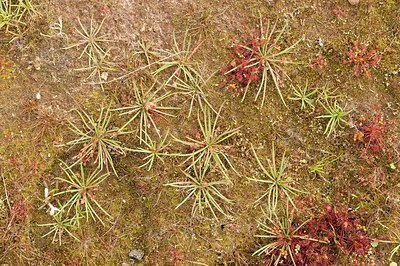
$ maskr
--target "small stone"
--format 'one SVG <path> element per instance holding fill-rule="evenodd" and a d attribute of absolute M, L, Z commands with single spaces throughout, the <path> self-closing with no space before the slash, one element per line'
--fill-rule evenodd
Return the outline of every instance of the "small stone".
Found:
<path fill-rule="evenodd" d="M 37 93 L 36 92 L 34 96 L 36 100 L 40 100 L 41 98 L 41 94 L 42 93 L 38 92 Z"/>
<path fill-rule="evenodd" d="M 41 59 L 37 56 L 36 56 L 33 62 L 32 62 L 34 67 L 36 70 L 40 70 L 41 68 Z"/>
<path fill-rule="evenodd" d="M 129 252 L 129 257 L 132 259 L 138 260 L 139 261 L 143 259 L 144 255 L 144 251 L 141 249 L 134 249 Z"/>
<path fill-rule="evenodd" d="M 101 76 L 101 79 L 106 81 L 108 78 L 108 72 L 102 72 L 100 78 Z"/>
<path fill-rule="evenodd" d="M 359 4 L 359 0 L 348 0 L 348 1 L 351 5 L 355 5 Z"/>

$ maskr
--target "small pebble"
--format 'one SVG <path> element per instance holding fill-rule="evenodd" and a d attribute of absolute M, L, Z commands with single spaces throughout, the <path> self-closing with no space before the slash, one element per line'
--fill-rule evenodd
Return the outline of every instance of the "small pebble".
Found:
<path fill-rule="evenodd" d="M 143 259 L 144 255 L 144 251 L 141 249 L 134 249 L 129 252 L 129 257 L 132 259 L 138 260 L 139 261 Z"/>
<path fill-rule="evenodd" d="M 355 5 L 359 4 L 359 0 L 348 0 L 348 1 L 351 5 Z"/>
<path fill-rule="evenodd" d="M 35 98 L 36 100 L 40 100 L 41 98 L 41 94 L 42 93 L 39 92 L 35 93 Z"/>

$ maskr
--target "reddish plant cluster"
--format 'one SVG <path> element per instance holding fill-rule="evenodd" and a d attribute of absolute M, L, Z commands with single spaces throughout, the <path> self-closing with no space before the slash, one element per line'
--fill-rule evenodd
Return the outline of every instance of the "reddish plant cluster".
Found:
<path fill-rule="evenodd" d="M 354 41 L 353 46 L 347 54 L 347 59 L 343 61 L 343 64 L 353 64 L 353 74 L 357 77 L 363 74 L 366 79 L 370 78 L 370 74 L 368 70 L 369 66 L 376 66 L 381 58 L 377 51 L 378 50 L 367 50 L 367 46 L 364 44 L 362 44 L 358 41 Z"/>
<path fill-rule="evenodd" d="M 331 206 L 327 206 L 322 214 L 308 221 L 300 230 L 289 236 L 282 236 L 282 239 L 276 240 L 281 243 L 285 243 L 289 245 L 293 255 L 294 262 L 298 265 L 321 266 L 334 264 L 337 260 L 341 252 L 347 257 L 354 256 L 353 265 L 356 265 L 356 256 L 361 256 L 366 255 L 372 249 L 371 244 L 371 238 L 366 234 L 364 229 L 360 222 L 360 220 L 354 212 L 350 212 L 348 208 L 336 209 Z M 279 265 L 294 265 L 292 259 L 289 254 L 282 254 L 283 249 L 277 249 L 273 252 L 276 258 L 281 254 L 281 259 Z M 271 262 L 271 257 L 266 260 Z"/>
<path fill-rule="evenodd" d="M 11 208 L 11 213 L 13 221 L 17 223 L 24 220 L 28 217 L 31 208 L 31 204 L 21 200 L 16 200 L 13 204 Z"/>
<path fill-rule="evenodd" d="M 371 240 L 365 232 L 363 227 L 361 224 L 359 219 L 354 212 L 349 212 L 348 208 L 336 209 L 331 206 L 327 206 L 323 215 L 309 222 L 309 233 L 311 235 L 329 242 L 330 253 L 336 254 L 340 249 L 346 256 L 350 256 L 351 254 L 358 255 L 365 255 L 371 248 L 370 244 Z"/>
<path fill-rule="evenodd" d="M 390 161 L 394 155 L 393 143 L 397 143 L 397 138 L 395 132 L 393 123 L 389 123 L 384 120 L 383 115 L 379 113 L 379 109 L 378 105 L 374 105 L 374 114 L 370 117 L 366 117 L 365 115 L 361 115 L 357 122 L 355 126 L 354 140 L 363 143 L 364 145 L 362 152 L 362 156 L 368 159 L 373 159 L 373 155 L 385 154 Z"/>
<path fill-rule="evenodd" d="M 14 62 L 5 57 L 0 55 L 0 79 L 6 79 L 10 78 L 15 66 Z"/>
<path fill-rule="evenodd" d="M 327 66 L 327 62 L 325 58 L 322 54 L 319 54 L 315 56 L 311 61 L 310 67 L 314 69 L 318 68 L 321 69 L 322 69 Z"/>
<path fill-rule="evenodd" d="M 147 128 L 151 128 L 152 125 L 157 124 L 161 121 L 161 117 L 159 113 L 156 111 L 158 107 L 155 103 L 151 102 L 147 102 L 144 107 L 148 115 L 148 116 L 146 119 Z"/>
<path fill-rule="evenodd" d="M 332 10 L 335 15 L 336 15 L 337 19 L 340 19 L 346 16 L 348 11 L 348 10 L 343 8 L 339 6 L 337 6 Z"/>
<path fill-rule="evenodd" d="M 229 86 L 236 89 L 238 93 L 243 93 L 243 89 L 241 86 L 248 86 L 252 82 L 258 80 L 260 75 L 262 72 L 264 67 L 263 64 L 253 64 L 262 60 L 262 56 L 260 55 L 259 50 L 265 40 L 261 40 L 261 37 L 259 33 L 254 32 L 248 35 L 242 35 L 239 39 L 241 40 L 239 45 L 236 41 L 230 48 L 232 51 L 229 56 L 232 60 L 230 64 L 226 67 L 221 70 L 226 75 L 226 79 L 225 83 L 230 82 L 235 82 Z M 237 83 L 239 87 L 234 84 Z"/>
<path fill-rule="evenodd" d="M 201 132 L 197 129 L 194 129 L 191 135 L 187 134 L 186 137 L 188 139 L 192 139 L 201 142 L 202 140 Z M 189 151 L 195 151 L 203 147 L 203 146 L 198 143 L 193 142 L 192 145 L 189 146 Z"/>

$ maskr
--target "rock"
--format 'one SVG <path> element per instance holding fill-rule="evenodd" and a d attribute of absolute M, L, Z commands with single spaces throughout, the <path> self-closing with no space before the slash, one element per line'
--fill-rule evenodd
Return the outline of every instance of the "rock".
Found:
<path fill-rule="evenodd" d="M 144 251 L 141 249 L 134 249 L 129 252 L 129 258 L 134 259 L 140 261 L 143 259 L 144 255 Z"/>
<path fill-rule="evenodd" d="M 36 100 L 40 100 L 41 98 L 41 93 L 40 92 L 36 92 L 34 96 L 34 97 Z"/>
<path fill-rule="evenodd" d="M 359 1 L 361 0 L 348 0 L 348 1 L 351 5 L 355 5 L 359 4 Z"/>

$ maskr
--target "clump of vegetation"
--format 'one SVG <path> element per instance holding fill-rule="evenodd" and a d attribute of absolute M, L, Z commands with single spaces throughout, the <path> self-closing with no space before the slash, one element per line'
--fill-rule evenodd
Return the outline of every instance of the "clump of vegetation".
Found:
<path fill-rule="evenodd" d="M 371 249 L 371 238 L 367 235 L 365 227 L 361 223 L 358 213 L 352 212 L 346 207 L 339 209 L 332 206 L 326 206 L 324 212 L 315 218 L 311 219 L 308 224 L 307 232 L 309 236 L 320 239 L 323 239 L 330 244 L 324 248 L 324 246 L 321 247 L 322 254 L 318 252 L 314 255 L 319 256 L 331 257 L 332 260 L 336 259 L 336 254 L 342 253 L 347 257 L 354 256 L 354 260 L 356 260 L 356 256 L 362 256 L 367 254 Z"/>
<path fill-rule="evenodd" d="M 176 107 L 163 106 L 161 102 L 173 95 L 173 93 L 169 92 L 163 93 L 164 85 L 160 85 L 155 81 L 150 87 L 146 87 L 140 79 L 139 84 L 135 81 L 132 82 L 132 88 L 134 95 L 129 101 L 128 105 L 114 109 L 114 111 L 122 111 L 120 116 L 129 115 L 130 117 L 126 123 L 121 127 L 124 129 L 138 118 L 138 131 L 140 140 L 143 141 L 149 134 L 148 130 L 151 128 L 155 129 L 157 135 L 161 138 L 161 133 L 157 126 L 160 119 L 166 116 L 173 117 L 175 115 L 168 113 L 168 111 L 176 110 L 180 109 Z"/>
<path fill-rule="evenodd" d="M 391 160 L 395 154 L 395 145 L 398 141 L 397 135 L 395 131 L 395 125 L 392 123 L 386 121 L 383 116 L 379 111 L 378 105 L 374 105 L 374 112 L 372 116 L 361 115 L 355 125 L 354 141 L 358 142 L 363 143 L 362 156 L 371 160 L 376 156 L 383 154 L 387 156 L 388 160 Z"/>
<path fill-rule="evenodd" d="M 63 212 L 61 212 L 54 215 L 52 216 L 54 220 L 55 221 L 43 224 L 38 224 L 39 227 L 45 227 L 49 228 L 49 231 L 45 233 L 42 237 L 43 238 L 48 236 L 52 236 L 52 243 L 56 243 L 58 239 L 58 243 L 60 247 L 62 244 L 62 238 L 65 233 L 75 240 L 80 241 L 73 233 L 78 227 L 78 226 L 74 224 L 75 222 L 74 218 L 67 218 L 63 217 Z"/>
<path fill-rule="evenodd" d="M 208 100 L 206 95 L 205 88 L 208 84 L 208 80 L 204 80 L 202 76 L 199 73 L 195 74 L 189 72 L 185 75 L 187 76 L 187 81 L 183 80 L 176 76 L 176 80 L 172 86 L 180 91 L 184 95 L 189 96 L 190 100 L 190 105 L 188 115 L 189 118 L 191 116 L 194 104 L 197 103 L 202 110 L 206 106 L 212 110 L 216 113 L 216 112 Z"/>
<path fill-rule="evenodd" d="M 264 167 L 259 158 L 253 147 L 252 146 L 252 150 L 259 166 L 262 171 L 262 174 L 264 178 L 260 179 L 254 178 L 248 178 L 249 180 L 257 182 L 267 184 L 267 191 L 255 202 L 259 202 L 263 199 L 266 198 L 268 209 L 272 215 L 277 207 L 279 202 L 284 196 L 292 206 L 296 206 L 291 196 L 294 196 L 302 192 L 302 191 L 294 187 L 292 178 L 285 173 L 285 171 L 289 164 L 289 160 L 285 155 L 285 151 L 282 155 L 279 166 L 276 161 L 276 157 L 274 143 L 271 150 L 271 158 L 268 162 L 268 168 Z"/>
<path fill-rule="evenodd" d="M 347 54 L 347 59 L 343 60 L 343 64 L 348 64 L 353 65 L 353 72 L 354 76 L 358 77 L 362 74 L 365 78 L 369 79 L 371 76 L 369 72 L 369 68 L 377 65 L 380 61 L 381 57 L 376 50 L 368 50 L 366 45 L 361 43 L 358 41 L 354 41 L 353 46 Z"/>
<path fill-rule="evenodd" d="M 297 255 L 300 249 L 299 241 L 304 240 L 308 241 L 313 244 L 318 244 L 318 240 L 310 238 L 302 233 L 302 228 L 308 221 L 305 222 L 299 225 L 295 225 L 294 218 L 294 208 L 290 212 L 288 203 L 285 208 L 278 214 L 278 210 L 273 211 L 273 215 L 271 218 L 267 217 L 267 222 L 259 222 L 259 228 L 263 234 L 255 235 L 262 239 L 268 239 L 268 243 L 253 253 L 253 255 L 260 255 L 264 254 L 268 257 L 266 261 L 269 265 L 300 265 L 296 255 Z"/>
<path fill-rule="evenodd" d="M 102 46 L 103 44 L 112 41 L 105 35 L 99 35 L 102 28 L 105 18 L 101 21 L 99 25 L 96 24 L 92 17 L 90 21 L 90 24 L 88 28 L 85 28 L 82 24 L 79 18 L 77 19 L 81 29 L 76 29 L 76 32 L 80 35 L 80 39 L 75 43 L 63 49 L 69 49 L 77 47 L 82 49 L 79 59 L 86 55 L 88 59 L 88 64 L 89 68 L 94 66 L 98 64 L 99 62 L 103 62 L 108 53 Z"/>
<path fill-rule="evenodd" d="M 323 213 L 299 225 L 294 222 L 293 212 L 289 212 L 287 207 L 285 212 L 280 217 L 275 214 L 275 220 L 269 219 L 269 225 L 261 223 L 261 230 L 266 234 L 257 235 L 257 237 L 268 239 L 268 243 L 254 253 L 267 255 L 266 263 L 270 265 L 331 265 L 337 262 L 340 253 L 349 258 L 353 258 L 353 264 L 356 266 L 357 256 L 364 256 L 371 251 L 371 239 L 366 233 L 356 213 L 349 212 L 347 208 L 337 210 L 331 206 L 327 206 Z"/>
<path fill-rule="evenodd" d="M 153 75 L 157 75 L 169 69 L 173 69 L 173 71 L 165 83 L 167 84 L 171 81 L 173 77 L 179 77 L 186 81 L 190 81 L 197 73 L 197 64 L 191 60 L 193 56 L 199 48 L 203 42 L 199 42 L 194 48 L 192 45 L 192 39 L 190 35 L 188 30 L 186 30 L 181 44 L 178 44 L 175 32 L 173 35 L 173 50 L 171 51 L 163 50 L 159 51 L 166 56 L 158 61 L 158 68 L 152 72 Z M 147 61 L 149 61 L 147 56 L 146 55 Z"/>
<path fill-rule="evenodd" d="M 163 138 L 162 138 L 158 141 L 153 140 L 150 136 L 146 135 L 145 139 L 140 139 L 140 140 L 144 145 L 144 147 L 139 147 L 135 149 L 130 149 L 130 151 L 144 154 L 145 156 L 143 159 L 145 162 L 141 165 L 138 167 L 141 168 L 146 167 L 147 171 L 151 170 L 156 160 L 161 161 L 159 162 L 164 163 L 164 157 L 173 155 L 175 154 L 169 154 L 168 152 L 170 147 L 170 143 L 171 142 L 167 141 L 168 134 Z"/>
<path fill-rule="evenodd" d="M 346 111 L 339 105 L 337 101 L 335 101 L 333 105 L 334 106 L 326 105 L 322 104 L 326 113 L 326 114 L 318 116 L 316 117 L 318 118 L 329 119 L 324 131 L 323 134 L 327 134 L 327 136 L 330 136 L 336 129 L 338 127 L 343 128 L 342 123 L 347 123 L 344 117 L 345 117 L 352 111 Z"/>
<path fill-rule="evenodd" d="M 400 249 L 400 233 L 398 228 L 392 227 L 381 223 L 382 226 L 389 231 L 390 236 L 391 234 L 390 240 L 380 240 L 379 242 L 389 243 L 394 245 L 390 252 L 390 256 L 389 260 L 392 261 L 394 256 L 396 256 L 398 253 Z M 397 263 L 393 262 L 389 265 L 392 266 L 397 266 Z M 394 222 L 397 223 L 397 221 Z"/>
<path fill-rule="evenodd" d="M 70 129 L 77 137 L 77 138 L 66 143 L 67 146 L 77 146 L 81 147 L 74 164 L 81 163 L 85 164 L 90 163 L 97 166 L 97 168 L 101 169 L 105 168 L 108 173 L 111 169 L 115 175 L 118 175 L 114 165 L 113 158 L 114 154 L 125 155 L 127 148 L 123 145 L 121 141 L 116 140 L 117 137 L 123 135 L 131 133 L 122 129 L 124 128 L 112 127 L 111 120 L 112 116 L 109 108 L 102 107 L 98 118 L 91 116 L 85 112 L 77 111 L 78 114 L 81 120 L 82 126 L 78 126 L 73 122 L 69 121 Z"/>
<path fill-rule="evenodd" d="M 190 164 L 186 169 L 198 167 L 207 167 L 211 168 L 212 165 L 216 165 L 222 172 L 224 176 L 229 180 L 229 177 L 227 172 L 230 167 L 237 175 L 237 172 L 228 158 L 227 151 L 229 149 L 229 145 L 223 144 L 239 132 L 239 128 L 232 129 L 221 132 L 220 128 L 218 126 L 218 122 L 222 108 L 222 105 L 217 114 L 213 116 L 208 108 L 204 108 L 198 115 L 197 120 L 200 131 L 197 136 L 191 137 L 187 136 L 185 141 L 175 138 L 177 142 L 181 143 L 188 146 L 192 152 L 186 155 L 188 157 L 183 163 L 190 162 Z"/>
<path fill-rule="evenodd" d="M 17 0 L 19 1 L 11 0 L 4 0 L 0 2 L 0 31 L 4 31 L 5 33 L 9 33 L 15 35 L 20 34 L 26 24 L 26 16 L 31 15 L 36 12 L 31 0 Z"/>
<path fill-rule="evenodd" d="M 345 17 L 347 15 L 348 9 L 342 7 L 338 5 L 331 11 L 335 14 L 335 15 L 337 19 L 341 19 Z"/>
<path fill-rule="evenodd" d="M 8 58 L 0 55 L 0 79 L 7 79 L 11 78 L 11 76 L 14 70 L 15 66 L 14 62 L 12 61 Z"/>
<path fill-rule="evenodd" d="M 232 52 L 229 56 L 232 60 L 228 66 L 222 70 L 227 79 L 226 83 L 233 82 L 238 84 L 241 88 L 238 92 L 243 93 L 243 101 L 246 96 L 248 89 L 253 82 L 259 81 L 255 101 L 261 96 L 261 106 L 263 106 L 267 95 L 268 86 L 268 82 L 271 78 L 274 85 L 283 103 L 286 104 L 281 91 L 284 76 L 290 79 L 283 67 L 286 65 L 301 64 L 288 58 L 301 39 L 290 46 L 286 46 L 282 38 L 289 25 L 286 22 L 282 29 L 277 30 L 277 22 L 272 24 L 270 20 L 262 18 L 260 13 L 259 26 L 259 31 L 242 35 L 239 39 L 239 43 L 235 43 L 231 46 Z"/>
<path fill-rule="evenodd" d="M 186 181 L 176 182 L 165 184 L 168 186 L 186 190 L 187 195 L 182 202 L 178 204 L 177 209 L 181 206 L 187 201 L 193 197 L 192 213 L 191 211 L 193 217 L 197 212 L 204 216 L 204 211 L 208 209 L 212 214 L 214 218 L 218 220 L 217 211 L 227 217 L 227 214 L 224 210 L 221 204 L 224 203 L 232 203 L 232 201 L 223 195 L 219 188 L 222 185 L 228 185 L 227 181 L 212 181 L 208 175 L 209 171 L 209 165 L 205 165 L 204 168 L 193 167 L 193 174 L 190 174 L 185 171 L 183 172 L 188 180 Z"/>
<path fill-rule="evenodd" d="M 331 154 L 324 157 L 317 161 L 313 164 L 308 167 L 309 171 L 312 173 L 320 174 L 324 174 L 325 172 L 325 167 L 330 164 L 331 164 L 340 158 L 340 154 L 339 156 L 333 155 L 335 154 Z"/>
<path fill-rule="evenodd" d="M 327 61 L 325 57 L 324 57 L 322 53 L 318 54 L 311 60 L 311 62 L 310 67 L 314 69 L 320 69 L 320 70 L 324 69 L 327 65 Z"/>
<path fill-rule="evenodd" d="M 293 97 L 288 98 L 291 100 L 300 101 L 301 103 L 301 110 L 305 109 L 309 107 L 314 110 L 315 106 L 314 105 L 315 100 L 315 96 L 318 91 L 318 89 L 316 89 L 309 91 L 308 84 L 308 79 L 305 84 L 304 87 L 297 86 L 297 88 L 292 86 L 293 90 Z"/>
<path fill-rule="evenodd" d="M 47 107 L 43 106 L 38 106 L 37 109 L 34 109 L 33 112 L 35 116 L 35 119 L 33 127 L 36 133 L 35 139 L 40 140 L 38 141 L 45 139 L 49 136 L 53 137 L 56 136 L 57 129 L 67 124 L 67 119 L 64 113 L 63 113 L 58 109 L 54 108 L 51 106 Z"/>
<path fill-rule="evenodd" d="M 101 224 L 105 225 L 104 221 L 99 215 L 97 209 L 99 210 L 108 217 L 111 218 L 111 215 L 104 209 L 96 198 L 96 193 L 100 188 L 101 185 L 109 175 L 108 173 L 101 174 L 101 170 L 97 169 L 89 174 L 86 173 L 82 163 L 80 166 L 79 173 L 74 171 L 64 163 L 64 167 L 62 169 L 66 177 L 57 177 L 57 180 L 61 181 L 61 183 L 66 185 L 66 189 L 54 194 L 54 197 L 65 195 L 68 197 L 65 203 L 61 205 L 60 213 L 66 213 L 67 216 L 72 212 L 73 214 L 71 223 L 79 226 L 81 218 L 86 218 L 87 223 L 91 217 L 94 221 L 99 220 Z"/>
<path fill-rule="evenodd" d="M 18 223 L 23 221 L 30 215 L 32 207 L 31 203 L 24 200 L 18 200 L 14 201 L 11 207 L 11 220 L 10 224 L 13 223 Z"/>

